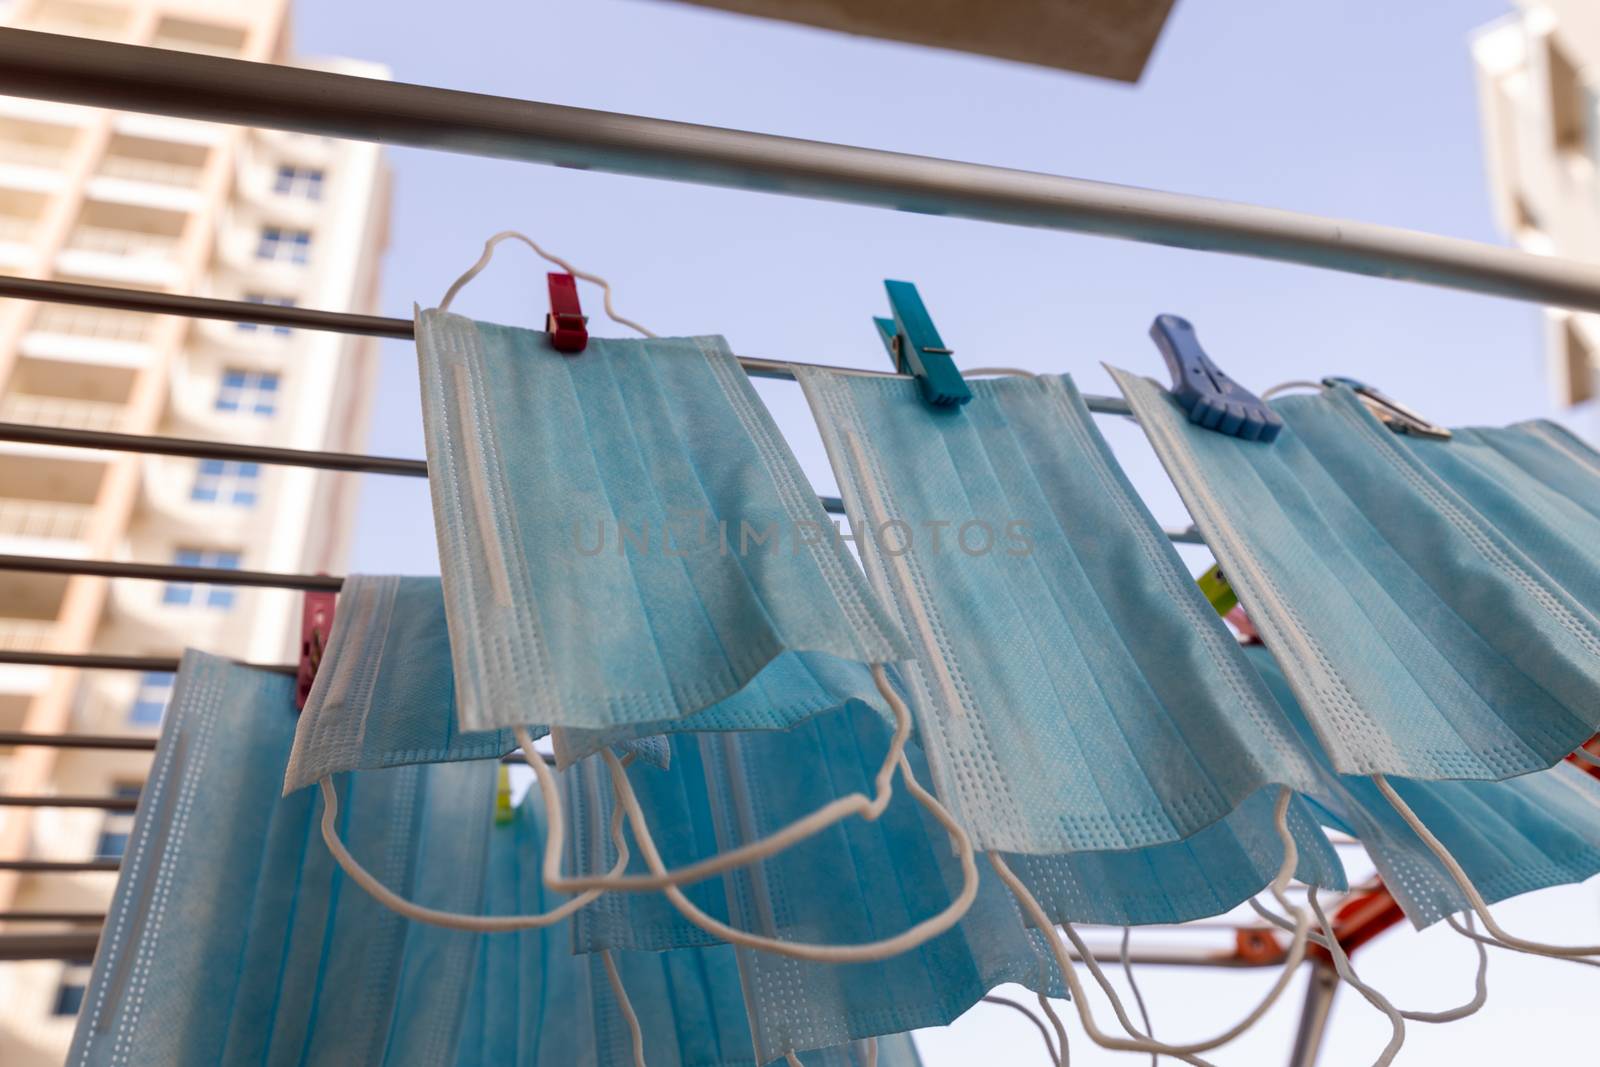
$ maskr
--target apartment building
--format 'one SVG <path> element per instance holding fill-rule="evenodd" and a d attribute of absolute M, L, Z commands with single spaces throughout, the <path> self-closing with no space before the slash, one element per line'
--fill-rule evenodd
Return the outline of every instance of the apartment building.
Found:
<path fill-rule="evenodd" d="M 379 263 L 387 238 L 388 176 L 376 146 L 0 97 L 0 273 L 352 311 L 375 311 Z M 373 342 L 330 334 L 0 300 L 0 421 L 310 448 L 361 451 L 376 368 Z M 342 570 L 357 476 L 251 464 L 0 443 L 0 553 L 181 563 L 294 572 Z M 193 646 L 259 662 L 292 662 L 299 635 L 300 595 L 287 591 L 0 572 L 0 649 L 165 656 Z M 0 0 L 0 22 L 30 29 L 261 61 L 294 62 L 374 78 L 387 73 L 366 62 L 292 60 L 286 0 Z M 0 663 L 0 731 L 155 735 L 173 681 L 169 674 L 55 669 Z M 61 1064 L 88 976 L 88 961 L 0 961 L 0 1063 L 13 1067 Z M 0 746 L 0 794 L 137 797 L 149 753 Z M 0 860 L 116 861 L 127 845 L 132 811 L 0 807 Z M 0 928 L 12 933 L 94 928 L 20 920 L 16 913 L 104 913 L 115 872 L 0 872 Z"/>
<path fill-rule="evenodd" d="M 1471 48 L 1476 67 L 1491 192 L 1498 224 L 1526 252 L 1600 261 L 1600 138 L 1597 134 L 1597 88 L 1600 84 L 1600 7 L 1587 0 L 1517 0 L 1517 11 L 1475 33 Z M 1548 309 L 1545 314 L 1547 376 L 1554 401 L 1564 407 L 1595 400 L 1600 382 L 1600 315 Z"/>

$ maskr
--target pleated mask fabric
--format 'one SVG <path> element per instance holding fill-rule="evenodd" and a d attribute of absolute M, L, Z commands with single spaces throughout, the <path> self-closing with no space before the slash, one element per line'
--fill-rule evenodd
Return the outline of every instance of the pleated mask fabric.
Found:
<path fill-rule="evenodd" d="M 348 576 L 339 595 L 333 628 L 298 728 L 285 782 L 286 792 L 306 787 L 328 774 L 416 763 L 496 758 L 517 747 L 513 730 L 462 731 L 456 713 L 456 689 L 442 586 L 438 577 Z M 719 729 L 775 706 L 797 716 L 830 709 L 852 699 L 880 701 L 868 667 L 822 655 L 789 652 L 775 659 L 757 679 L 734 697 L 683 719 L 654 724 L 658 731 Z M 668 757 L 664 739 L 629 727 L 595 731 L 562 730 L 556 739 L 557 762 L 564 766 L 610 745 L 657 764 Z M 530 723 L 529 734 L 544 737 L 547 727 Z"/>
<path fill-rule="evenodd" d="M 630 1030 L 598 954 L 572 954 L 567 920 L 545 929 L 483 935 L 478 967 L 468 994 L 464 1040 L 454 1067 L 634 1067 Z M 653 1067 L 756 1067 L 769 1061 L 758 1059 L 752 1043 L 737 962 L 731 947 L 722 945 L 660 952 L 614 952 L 619 979 L 640 1022 L 646 1061 Z M 512 822 L 492 829 L 488 909 L 498 915 L 545 911 L 560 900 L 543 888 L 538 866 L 544 843 L 545 814 L 533 789 L 515 810 Z M 807 1054 L 807 1067 L 867 1067 L 867 1049 L 858 1043 Z M 920 1067 L 909 1036 L 899 1035 L 878 1041 L 879 1067 Z"/>
<path fill-rule="evenodd" d="M 1286 426 L 1273 443 L 1249 442 L 1192 426 L 1168 392 L 1148 379 L 1112 371 L 1233 588 L 1278 661 L 1333 765 L 1342 774 L 1378 774 L 1424 779 L 1502 779 L 1550 767 L 1591 735 L 1600 719 L 1600 622 L 1507 536 L 1496 520 L 1453 490 L 1344 386 L 1273 401 Z"/>
<path fill-rule="evenodd" d="M 867 573 L 917 645 L 917 660 L 900 665 L 938 795 L 984 849 L 1038 855 L 1138 848 L 1180 841 L 1224 818 L 1265 785 L 1309 782 L 1310 760 L 1111 454 L 1070 378 L 1052 376 L 969 382 L 975 398 L 957 412 L 931 410 L 913 382 L 802 369 L 797 373 L 822 433 Z"/>
<path fill-rule="evenodd" d="M 448 1066 L 453 1060 L 478 941 L 471 935 L 408 923 L 347 884 L 316 834 L 321 805 L 314 792 L 279 797 L 278 784 L 294 729 L 293 678 L 191 651 L 184 655 L 150 777 L 143 794 L 68 1060 L 69 1064 L 408 1064 Z M 443 907 L 476 911 L 482 906 L 482 880 L 460 872 L 482 870 L 493 808 L 494 768 L 486 765 L 456 764 L 370 772 L 340 780 L 342 834 L 356 857 L 392 887 Z"/>
<path fill-rule="evenodd" d="M 1426 781 L 1392 778 L 1388 781 L 1459 862 L 1489 904 L 1550 886 L 1578 883 L 1600 872 L 1600 782 L 1572 764 L 1565 764 L 1503 781 Z M 1420 929 L 1469 907 L 1467 899 L 1446 870 L 1366 776 L 1337 776 L 1324 758 L 1325 782 L 1311 796 L 1327 825 L 1359 838 L 1404 913 Z M 1300 710 L 1281 667 L 1264 645 L 1247 649 L 1251 661 L 1306 737 L 1313 729 Z"/>
<path fill-rule="evenodd" d="M 557 354 L 543 333 L 479 322 L 442 311 L 419 311 L 416 324 L 427 451 L 462 729 L 483 730 L 529 723 L 583 730 L 642 728 L 692 715 L 736 695 L 784 652 L 810 652 L 862 665 L 903 660 L 910 648 L 841 545 L 824 534 L 833 528 L 770 417 L 723 340 L 716 338 L 617 340 L 592 338 L 581 356 Z M 715 729 L 782 729 L 819 710 L 750 700 L 731 708 Z"/>

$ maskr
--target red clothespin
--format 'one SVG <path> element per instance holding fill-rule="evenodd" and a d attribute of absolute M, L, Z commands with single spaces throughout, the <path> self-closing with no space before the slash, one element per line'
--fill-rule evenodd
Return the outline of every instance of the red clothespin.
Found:
<path fill-rule="evenodd" d="M 550 308 L 546 321 L 546 332 L 550 335 L 552 346 L 562 353 L 573 354 L 583 352 L 589 339 L 586 328 L 587 318 L 582 312 L 574 276 L 568 273 L 550 272 L 548 276 Z"/>
<path fill-rule="evenodd" d="M 330 591 L 306 591 L 304 595 L 299 663 L 297 673 L 295 703 L 298 712 L 305 706 L 333 624 L 336 594 Z"/>

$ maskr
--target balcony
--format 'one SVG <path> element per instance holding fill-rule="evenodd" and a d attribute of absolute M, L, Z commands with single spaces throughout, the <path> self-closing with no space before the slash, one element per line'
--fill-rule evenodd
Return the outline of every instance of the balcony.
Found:
<path fill-rule="evenodd" d="M 91 505 L 40 500 L 0 498 L 0 537 L 15 537 L 44 540 L 79 541 L 85 535 L 94 510 Z"/>
<path fill-rule="evenodd" d="M 208 151 L 207 146 L 114 132 L 95 174 L 88 183 L 88 194 L 93 199 L 107 205 L 120 204 L 135 208 L 150 208 L 173 212 L 189 212 L 198 208 L 200 201 L 199 187 Z M 160 229 L 156 226 L 138 225 L 139 229 Z"/>
<path fill-rule="evenodd" d="M 32 233 L 36 224 L 35 219 L 9 214 L 0 214 L 0 243 L 28 244 L 32 238 Z"/>
<path fill-rule="evenodd" d="M 139 368 L 148 362 L 151 352 L 147 342 L 152 326 L 152 317 L 137 313 L 47 304 L 39 309 L 28 332 L 19 344 L 23 355 L 46 359 Z"/>
<path fill-rule="evenodd" d="M 12 393 L 0 400 L 0 420 L 67 429 L 79 429 L 114 432 L 122 430 L 126 410 L 123 404 L 53 396 Z"/>
<path fill-rule="evenodd" d="M 97 174 L 104 177 L 190 188 L 198 184 L 201 173 L 201 166 L 138 157 L 110 155 L 103 160 Z"/>
<path fill-rule="evenodd" d="M 47 651 L 53 646 L 56 627 L 56 621 L 25 618 L 0 618 L 0 648 L 9 651 Z"/>
<path fill-rule="evenodd" d="M 58 257 L 57 268 L 59 273 L 155 286 L 169 285 L 177 279 L 176 253 L 178 245 L 178 236 L 133 230 L 80 225 L 71 235 Z"/>
<path fill-rule="evenodd" d="M 6 139 L 0 141 L 0 164 L 8 164 L 54 170 L 60 168 L 65 162 L 69 148 L 64 144 L 44 143 Z"/>

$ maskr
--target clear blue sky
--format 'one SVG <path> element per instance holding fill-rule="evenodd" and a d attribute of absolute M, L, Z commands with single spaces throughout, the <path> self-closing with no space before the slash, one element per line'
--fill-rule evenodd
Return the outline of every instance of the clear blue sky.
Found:
<path fill-rule="evenodd" d="M 862 40 L 645 0 L 524 3 L 343 0 L 299 7 L 298 49 L 384 61 L 400 80 L 1040 170 L 1233 199 L 1498 242 L 1489 211 L 1467 34 L 1506 11 L 1504 1 L 1287 3 L 1258 0 L 1180 0 L 1142 83 L 1134 88 L 1000 62 Z M 664 334 L 723 333 L 742 354 L 879 367 L 886 363 L 869 318 L 884 311 L 883 278 L 914 279 L 959 362 L 1071 372 L 1087 392 L 1111 392 L 1102 359 L 1160 376 L 1163 364 L 1145 332 L 1156 312 L 1183 313 L 1224 368 L 1251 386 L 1339 372 L 1368 380 L 1447 425 L 1547 415 L 1538 311 L 1509 302 L 1189 251 L 400 149 L 389 154 L 397 178 L 392 246 L 385 269 L 383 313 L 409 316 L 413 301 L 430 307 L 495 230 L 517 228 L 615 282 L 620 310 Z M 1497 955 L 1490 970 L 1491 1004 L 1480 1017 L 1446 1028 L 1415 1025 L 1401 1063 L 1555 1062 L 1570 1055 L 1573 1022 L 1590 1016 L 1600 984 L 1589 969 Z M 407 479 L 366 479 L 351 569 L 368 572 L 436 572 L 426 487 Z M 1451 938 L 1396 931 L 1365 951 L 1370 976 L 1406 1007 L 1443 1007 L 1467 995 L 1473 954 Z M 1172 1037 L 1209 1033 L 1233 1018 L 1265 982 L 1264 975 L 1153 969 L 1145 981 L 1159 1032 Z M 1038 1039 L 1021 1019 L 994 1008 L 921 1042 L 928 1065 L 1044 1062 Z M 484 318 L 535 325 L 544 318 L 543 264 L 509 246 L 456 306 Z M 422 455 L 414 356 L 407 344 L 387 343 L 369 451 Z M 1512 907 L 1507 920 L 1562 941 L 1597 935 L 1593 891 L 1574 888 Z M 1382 1045 L 1387 1024 L 1352 994 L 1337 1006 L 1325 1064 L 1367 1063 Z M 1161 519 L 1184 522 L 1181 508 L 1133 426 L 1101 423 Z M 820 490 L 833 484 L 797 388 L 777 382 L 762 390 Z M 1223 1064 L 1283 1063 L 1300 995 L 1220 1057 Z M 1075 1064 L 1112 1062 L 1072 1025 Z"/>

